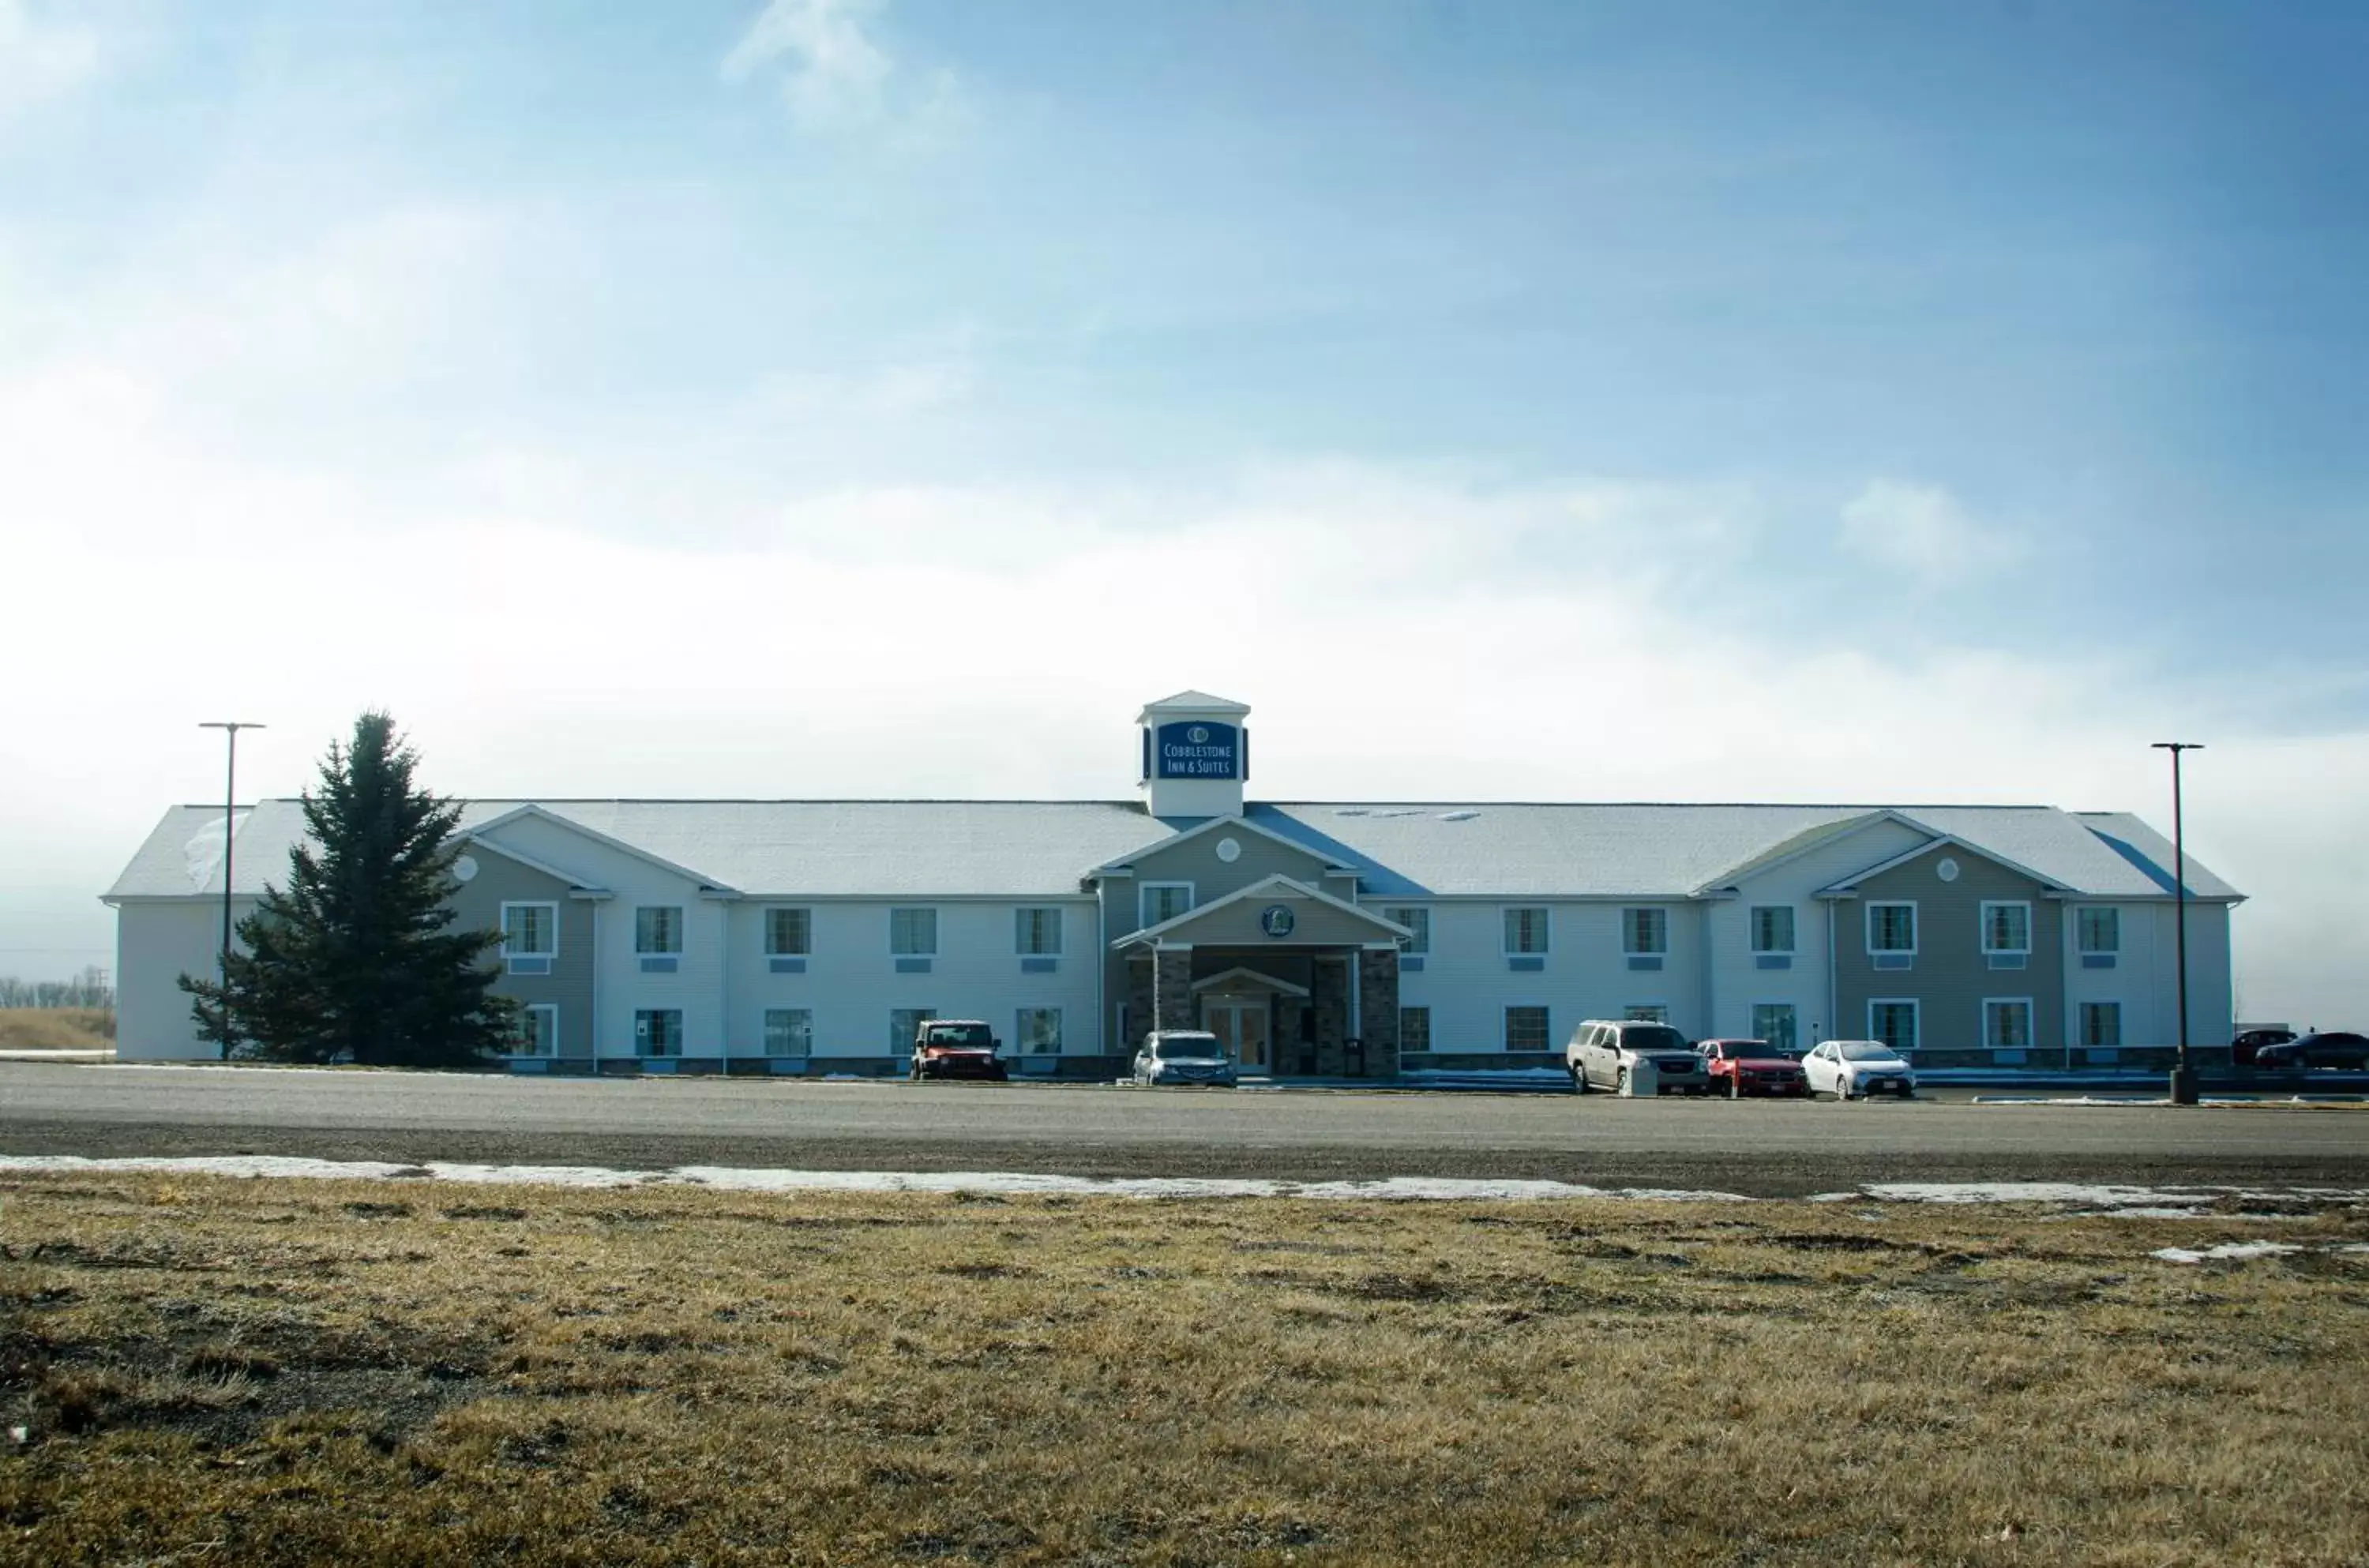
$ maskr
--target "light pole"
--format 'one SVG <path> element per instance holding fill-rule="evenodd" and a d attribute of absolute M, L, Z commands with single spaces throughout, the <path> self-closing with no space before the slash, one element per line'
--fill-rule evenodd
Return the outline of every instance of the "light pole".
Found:
<path fill-rule="evenodd" d="M 235 738 L 240 729 L 260 729 L 267 726 L 250 721 L 204 721 L 198 727 L 225 730 L 228 754 L 226 777 L 222 933 L 219 958 L 223 1013 L 220 1046 L 226 1059 L 231 1037 L 228 1012 L 228 986 L 227 967 L 233 942 L 233 884 L 235 796 Z"/>
<path fill-rule="evenodd" d="M 2180 783 L 2180 761 L 2183 751 L 2204 749 L 2200 743 L 2154 742 L 2151 748 L 2168 750 L 2172 761 L 2175 841 L 2176 958 L 2178 997 L 2179 1052 L 2177 1065 L 2170 1077 L 2170 1098 L 2174 1104 L 2194 1104 L 2198 1098 L 2197 1078 L 2191 1062 L 2185 929 L 2186 884 L 2184 860 L 2184 834 Z"/>

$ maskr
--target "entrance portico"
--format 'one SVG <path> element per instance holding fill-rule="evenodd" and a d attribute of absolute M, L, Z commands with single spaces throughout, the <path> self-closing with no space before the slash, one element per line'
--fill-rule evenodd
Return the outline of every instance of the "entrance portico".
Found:
<path fill-rule="evenodd" d="M 1206 1028 L 1218 1035 L 1246 1070 L 1283 1076 L 1394 1077 L 1399 1068 L 1398 958 L 1403 929 L 1373 912 L 1279 875 L 1114 943 L 1126 956 L 1129 1015 L 1160 1029 Z"/>

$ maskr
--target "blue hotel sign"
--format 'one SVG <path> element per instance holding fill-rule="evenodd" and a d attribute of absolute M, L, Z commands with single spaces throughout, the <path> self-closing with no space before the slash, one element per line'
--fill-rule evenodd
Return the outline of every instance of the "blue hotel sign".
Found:
<path fill-rule="evenodd" d="M 1196 779 L 1238 780 L 1243 777 L 1244 747 L 1242 732 L 1235 727 L 1204 721 L 1181 721 L 1159 726 L 1153 738 L 1153 776 L 1162 779 Z"/>

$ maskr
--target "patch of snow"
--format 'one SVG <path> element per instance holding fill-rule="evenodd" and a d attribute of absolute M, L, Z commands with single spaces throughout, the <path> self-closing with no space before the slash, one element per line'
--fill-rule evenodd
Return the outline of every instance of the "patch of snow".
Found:
<path fill-rule="evenodd" d="M 223 861 L 225 845 L 225 824 L 223 818 L 213 818 L 186 842 L 184 852 L 185 871 L 193 890 L 202 891 Z M 250 812 L 233 812 L 229 835 L 233 840 Z"/>
<path fill-rule="evenodd" d="M 2260 1257 L 2296 1253 L 2306 1250 L 2298 1244 L 2267 1241 L 2224 1243 L 2199 1251 L 2174 1247 L 2155 1250 L 2150 1255 L 2165 1261 L 2180 1264 L 2197 1264 L 2208 1261 L 2243 1261 Z"/>
<path fill-rule="evenodd" d="M 1475 819 L 1482 814 L 1476 810 L 1462 809 L 1440 814 L 1439 820 L 1446 822 L 1460 822 Z"/>

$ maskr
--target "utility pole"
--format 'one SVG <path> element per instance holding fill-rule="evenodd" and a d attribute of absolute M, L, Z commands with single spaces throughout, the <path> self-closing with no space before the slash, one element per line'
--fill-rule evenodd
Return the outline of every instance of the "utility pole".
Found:
<path fill-rule="evenodd" d="M 199 727 L 225 730 L 228 754 L 225 798 L 224 849 L 223 859 L 223 903 L 221 944 L 219 954 L 219 978 L 223 990 L 223 1013 L 220 1046 L 225 1060 L 231 1041 L 228 1010 L 227 967 L 233 943 L 233 879 L 235 815 L 235 738 L 240 729 L 260 729 L 267 726 L 250 721 L 202 721 Z"/>
<path fill-rule="evenodd" d="M 2183 751 L 2204 749 L 2200 743 L 2163 742 L 2152 744 L 2152 748 L 2169 750 L 2172 763 L 2175 840 L 2176 962 L 2178 998 L 2179 1051 L 2176 1067 L 2170 1077 L 2170 1099 L 2174 1104 L 2195 1104 L 2198 1098 L 2198 1085 L 2191 1057 L 2185 916 L 2187 891 L 2185 874 L 2180 761 Z"/>

